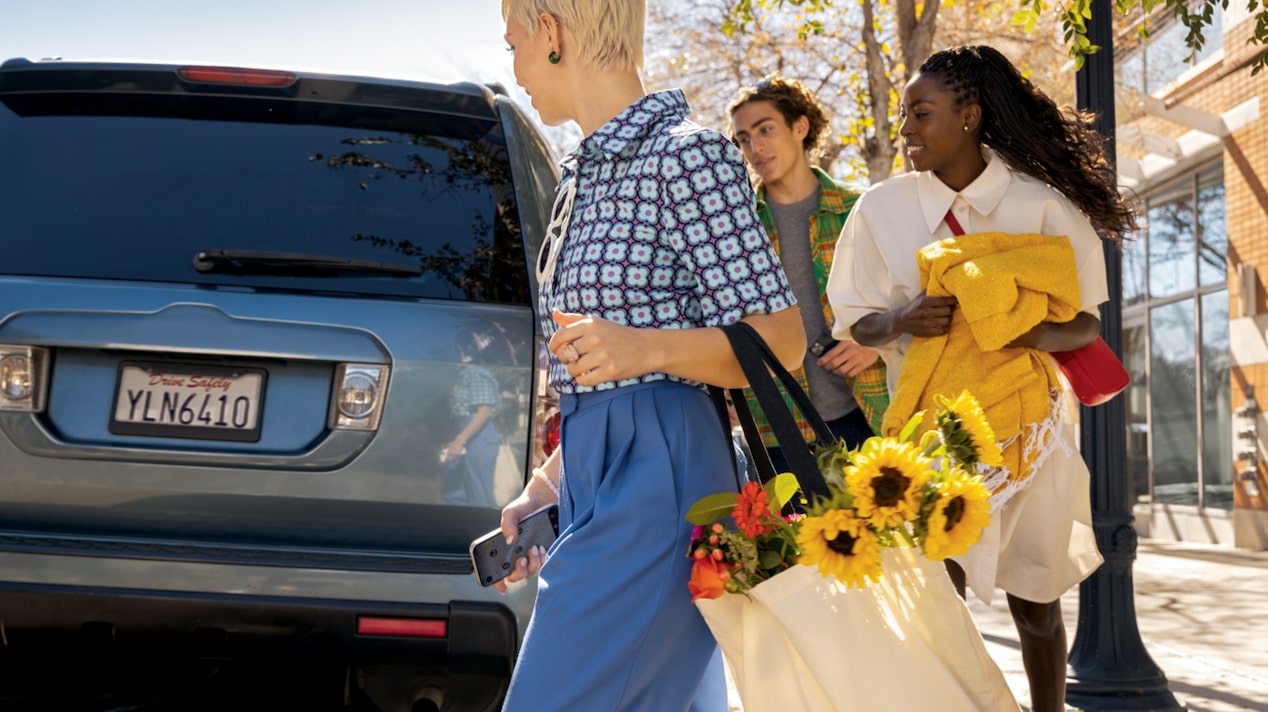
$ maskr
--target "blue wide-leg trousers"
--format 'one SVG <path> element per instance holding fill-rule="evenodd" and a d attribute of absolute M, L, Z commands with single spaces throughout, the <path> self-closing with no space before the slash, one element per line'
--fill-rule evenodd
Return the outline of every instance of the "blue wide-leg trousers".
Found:
<path fill-rule="evenodd" d="M 713 637 L 693 604 L 687 587 L 692 563 L 686 556 L 692 526 L 683 517 L 699 497 L 737 487 L 729 444 L 708 394 L 697 388 L 668 381 L 561 397 L 561 532 L 541 571 L 536 604 L 503 710 L 510 712 L 583 711 L 679 712 L 726 709 L 725 687 Z"/>

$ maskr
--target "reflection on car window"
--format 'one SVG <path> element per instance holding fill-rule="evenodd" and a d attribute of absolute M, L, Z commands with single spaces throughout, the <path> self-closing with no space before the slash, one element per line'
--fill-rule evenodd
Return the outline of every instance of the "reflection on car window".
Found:
<path fill-rule="evenodd" d="M 108 108 L 59 105 L 41 110 L 40 98 L 7 98 L 0 112 L 0 231 L 21 238 L 22 252 L 7 272 L 48 276 L 95 277 L 395 295 L 522 304 L 528 301 L 527 277 L 508 164 L 500 131 L 495 124 L 406 113 L 352 111 L 344 107 L 287 108 L 276 115 L 252 107 L 264 120 L 213 112 L 200 113 L 196 106 L 155 108 L 113 104 Z M 350 273 L 330 278 L 258 274 L 199 274 L 192 265 L 196 252 L 214 249 L 293 252 L 421 267 L 418 277 Z"/>

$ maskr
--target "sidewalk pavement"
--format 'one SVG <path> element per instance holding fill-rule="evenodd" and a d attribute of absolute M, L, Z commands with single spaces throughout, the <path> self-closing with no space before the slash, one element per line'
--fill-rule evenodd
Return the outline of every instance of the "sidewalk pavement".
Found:
<path fill-rule="evenodd" d="M 1235 710 L 1268 710 L 1268 553 L 1140 539 L 1136 558 L 1132 569 L 1138 630 L 1147 652 L 1164 674 L 1177 701 L 1191 712 L 1231 712 Z M 1023 709 L 1028 709 L 1029 695 L 1014 627 L 1001 591 L 990 609 L 973 599 L 969 605 L 993 658 L 1000 666 Z M 1076 635 L 1079 595 L 1077 587 L 1061 598 L 1070 644 Z"/>
<path fill-rule="evenodd" d="M 1268 711 L 1268 553 L 1141 539 L 1133 569 L 1136 621 L 1147 652 L 1164 674 L 1178 703 L 1191 712 Z M 971 598 L 969 606 L 992 656 L 1000 667 L 1023 711 L 1029 711 L 1029 695 L 1016 634 L 1003 592 L 997 593 L 990 608 Z M 1077 586 L 1061 599 L 1069 640 L 1072 644 L 1076 633 L 1079 598 Z M 732 689 L 732 711 L 742 710 Z"/>

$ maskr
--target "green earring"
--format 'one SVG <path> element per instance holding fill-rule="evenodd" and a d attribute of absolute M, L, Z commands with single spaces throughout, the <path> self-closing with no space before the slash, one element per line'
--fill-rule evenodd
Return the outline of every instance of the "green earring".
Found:
<path fill-rule="evenodd" d="M 548 61 L 552 64 L 560 64 L 561 58 L 557 51 L 553 50 L 548 54 Z"/>

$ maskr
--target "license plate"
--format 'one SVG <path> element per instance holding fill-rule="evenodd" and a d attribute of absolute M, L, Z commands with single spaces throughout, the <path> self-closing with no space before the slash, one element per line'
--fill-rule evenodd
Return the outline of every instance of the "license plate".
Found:
<path fill-rule="evenodd" d="M 109 428 L 115 434 L 253 442 L 259 441 L 263 387 L 268 373 L 263 369 L 125 362 L 120 365 L 114 403 Z"/>

